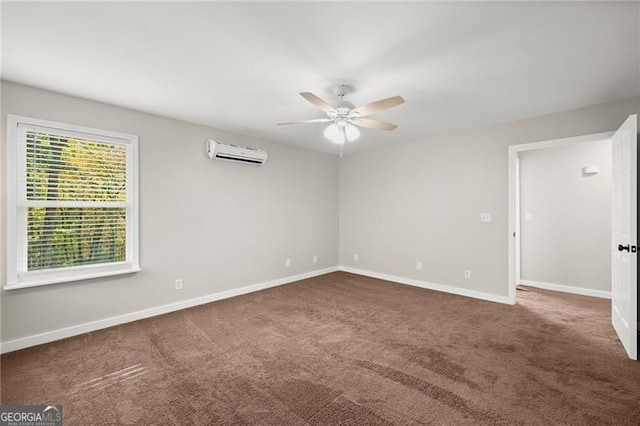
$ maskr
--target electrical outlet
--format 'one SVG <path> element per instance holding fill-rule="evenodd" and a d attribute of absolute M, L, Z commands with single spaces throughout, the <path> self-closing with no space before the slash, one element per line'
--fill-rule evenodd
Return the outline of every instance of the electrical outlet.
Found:
<path fill-rule="evenodd" d="M 422 271 L 423 264 L 421 263 L 423 262 L 417 262 L 416 267 L 417 271 Z"/>
<path fill-rule="evenodd" d="M 471 279 L 471 270 L 465 270 L 464 273 L 464 278 L 467 279 Z"/>
<path fill-rule="evenodd" d="M 183 279 L 176 279 L 175 282 L 175 290 L 182 290 L 183 288 Z"/>
<path fill-rule="evenodd" d="M 317 256 L 314 255 L 312 258 L 312 263 L 315 264 L 319 261 L 318 260 Z"/>
<path fill-rule="evenodd" d="M 285 266 L 288 267 L 292 266 L 291 265 L 291 259 L 289 258 L 287 258 L 285 262 Z"/>
<path fill-rule="evenodd" d="M 482 222 L 492 222 L 491 213 L 485 212 L 483 213 L 481 213 L 480 220 Z"/>
<path fill-rule="evenodd" d="M 358 254 L 354 254 L 353 257 L 354 262 L 358 262 L 359 259 Z"/>

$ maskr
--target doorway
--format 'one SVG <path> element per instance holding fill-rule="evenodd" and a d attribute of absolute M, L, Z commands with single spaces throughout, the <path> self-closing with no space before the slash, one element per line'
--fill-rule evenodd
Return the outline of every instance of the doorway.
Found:
<path fill-rule="evenodd" d="M 595 142 L 609 140 L 613 137 L 614 132 L 608 132 L 596 134 L 552 140 L 509 146 L 509 210 L 508 214 L 509 228 L 509 257 L 508 261 L 509 267 L 509 280 L 508 297 L 510 302 L 516 304 L 516 287 L 520 281 L 521 277 L 521 215 L 520 206 L 521 202 L 520 191 L 520 160 L 521 154 L 530 151 L 543 150 L 553 148 L 557 148 L 568 147 L 589 142 Z"/>
<path fill-rule="evenodd" d="M 559 147 L 531 150 L 519 153 L 519 169 L 520 245 L 520 273 L 517 284 L 543 289 L 609 299 L 611 298 L 611 268 L 612 178 L 612 140 L 605 139 Z M 517 291 L 516 299 L 523 293 Z"/>
<path fill-rule="evenodd" d="M 508 298 L 511 303 L 516 304 L 516 287 L 521 277 L 520 246 L 521 242 L 520 183 L 520 155 L 524 152 L 549 148 L 566 147 L 582 143 L 608 140 L 612 140 L 612 190 L 613 196 L 612 207 L 612 243 L 609 248 L 612 262 L 611 297 L 612 325 L 629 357 L 638 360 L 638 327 L 637 253 L 637 114 L 628 117 L 617 131 L 510 146 L 508 152 Z"/>

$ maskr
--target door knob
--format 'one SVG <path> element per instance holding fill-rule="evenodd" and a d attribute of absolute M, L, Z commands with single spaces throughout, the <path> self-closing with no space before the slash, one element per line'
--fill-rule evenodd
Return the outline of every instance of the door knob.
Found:
<path fill-rule="evenodd" d="M 619 244 L 618 247 L 618 251 L 630 251 L 630 245 L 627 245 L 625 246 L 621 244 Z"/>

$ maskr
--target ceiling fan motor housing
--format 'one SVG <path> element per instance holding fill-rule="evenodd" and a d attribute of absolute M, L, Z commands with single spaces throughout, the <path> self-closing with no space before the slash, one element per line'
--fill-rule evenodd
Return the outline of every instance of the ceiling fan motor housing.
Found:
<path fill-rule="evenodd" d="M 355 106 L 350 102 L 344 100 L 344 96 L 354 91 L 351 86 L 344 84 L 333 86 L 332 91 L 339 99 L 339 103 L 335 107 L 335 113 L 329 113 L 329 118 L 342 117 L 346 117 L 351 110 L 355 109 Z"/>

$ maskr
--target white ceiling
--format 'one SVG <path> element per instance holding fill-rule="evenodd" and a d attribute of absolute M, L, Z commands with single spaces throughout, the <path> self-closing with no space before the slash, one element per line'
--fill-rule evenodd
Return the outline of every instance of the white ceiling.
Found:
<path fill-rule="evenodd" d="M 207 125 L 247 135 L 336 153 L 338 148 L 322 137 L 323 124 L 278 126 L 274 123 L 325 116 L 297 94 L 308 90 L 328 101 L 334 100 L 329 90 L 333 84 L 348 83 L 357 89 L 348 99 L 357 106 L 394 95 L 404 96 L 407 104 L 370 117 L 399 124 L 394 132 L 363 130 L 361 139 L 345 147 L 345 151 L 450 133 L 640 95 L 640 4 L 601 2 L 483 3 L 359 2 L 355 3 L 317 2 L 277 3 L 270 2 L 122 3 L 2 3 L 2 79 Z"/>

